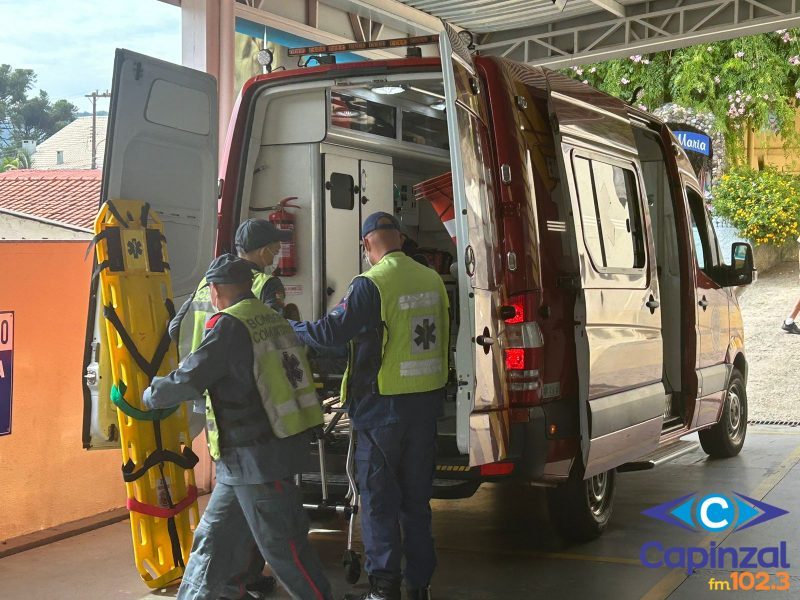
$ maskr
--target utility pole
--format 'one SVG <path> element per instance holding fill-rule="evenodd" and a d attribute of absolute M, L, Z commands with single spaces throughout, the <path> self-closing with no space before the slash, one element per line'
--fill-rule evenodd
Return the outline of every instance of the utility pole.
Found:
<path fill-rule="evenodd" d="M 97 168 L 96 159 L 96 104 L 98 98 L 110 98 L 111 94 L 108 91 L 101 93 L 97 90 L 84 97 L 91 98 L 93 107 L 92 112 L 92 128 L 91 151 L 91 169 L 93 170 Z"/>

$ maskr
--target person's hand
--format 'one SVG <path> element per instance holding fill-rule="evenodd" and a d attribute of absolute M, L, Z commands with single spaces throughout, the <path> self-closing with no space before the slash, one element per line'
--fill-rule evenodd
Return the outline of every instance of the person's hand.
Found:
<path fill-rule="evenodd" d="M 153 409 L 153 406 L 151 405 L 152 387 L 147 387 L 143 393 L 142 398 L 142 403 L 146 409 Z"/>

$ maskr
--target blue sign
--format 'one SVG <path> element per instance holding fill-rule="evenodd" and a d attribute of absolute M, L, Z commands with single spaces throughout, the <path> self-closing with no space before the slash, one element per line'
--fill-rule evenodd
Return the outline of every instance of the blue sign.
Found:
<path fill-rule="evenodd" d="M 11 433 L 11 419 L 12 397 L 13 354 L 14 312 L 0 312 L 0 436 Z"/>
<path fill-rule="evenodd" d="M 711 151 L 711 141 L 709 136 L 702 134 L 684 131 L 674 131 L 674 133 L 681 145 L 685 150 L 709 156 Z"/>

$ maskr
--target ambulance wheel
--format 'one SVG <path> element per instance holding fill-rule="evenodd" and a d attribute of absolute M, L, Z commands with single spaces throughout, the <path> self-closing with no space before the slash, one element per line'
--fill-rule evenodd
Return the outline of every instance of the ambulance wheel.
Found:
<path fill-rule="evenodd" d="M 588 479 L 583 480 L 583 469 L 577 460 L 568 480 L 565 484 L 547 490 L 547 498 L 550 517 L 557 531 L 564 539 L 574 542 L 586 542 L 597 538 L 604 532 L 611 518 L 616 485 L 616 473 L 613 469 L 596 475 Z"/>
<path fill-rule="evenodd" d="M 361 572 L 361 565 L 359 556 L 354 550 L 347 550 L 344 555 L 343 560 L 343 565 L 345 572 L 345 579 L 350 584 L 356 584 L 360 578 Z"/>
<path fill-rule="evenodd" d="M 726 392 L 725 401 L 719 422 L 710 428 L 699 431 L 699 437 L 702 448 L 710 456 L 716 458 L 728 458 L 738 455 L 744 443 L 746 434 L 748 413 L 746 392 L 743 377 L 737 369 L 733 369 Z"/>

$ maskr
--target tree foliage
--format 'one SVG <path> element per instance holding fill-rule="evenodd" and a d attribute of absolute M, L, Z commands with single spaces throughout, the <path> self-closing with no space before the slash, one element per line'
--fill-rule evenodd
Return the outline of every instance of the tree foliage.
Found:
<path fill-rule="evenodd" d="M 9 65 L 3 63 L 0 67 L 0 125 L 4 126 L 7 135 L 0 137 L 0 155 L 14 159 L 20 156 L 22 140 L 32 140 L 39 143 L 59 130 L 76 118 L 77 109 L 74 105 L 63 99 L 52 102 L 46 92 L 42 90 L 36 95 L 28 95 L 37 79 L 35 73 L 29 69 L 14 69 Z"/>
<path fill-rule="evenodd" d="M 790 29 L 726 41 L 645 55 L 638 55 L 570 69 L 567 74 L 599 89 L 650 110 L 671 102 L 715 115 L 718 129 L 724 136 L 729 154 L 735 161 L 742 159 L 745 133 L 749 129 L 775 133 L 782 138 L 786 149 L 795 148 L 800 140 L 795 128 L 795 115 L 800 97 L 800 29 Z"/>

